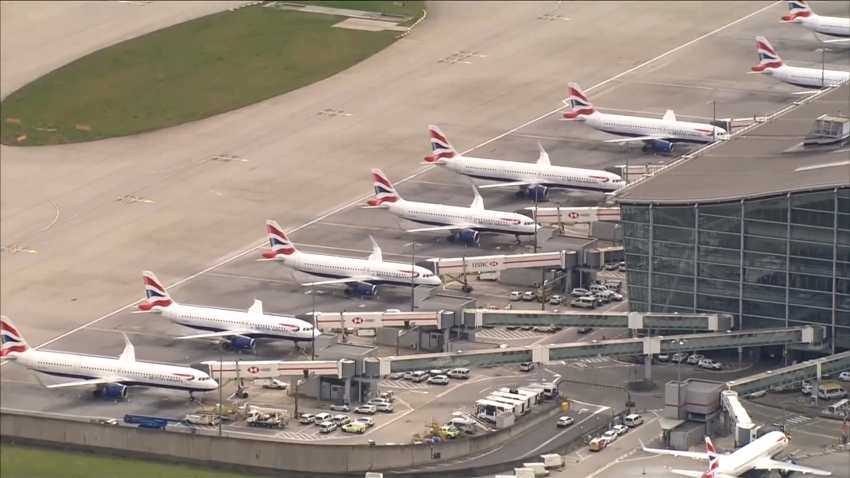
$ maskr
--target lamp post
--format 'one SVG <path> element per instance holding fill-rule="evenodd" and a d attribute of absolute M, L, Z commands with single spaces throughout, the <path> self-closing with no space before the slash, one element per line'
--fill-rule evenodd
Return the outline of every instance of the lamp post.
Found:
<path fill-rule="evenodd" d="M 825 81 L 825 53 L 828 51 L 833 51 L 833 50 L 825 47 L 815 50 L 822 53 L 822 70 L 821 85 L 821 89 L 826 88 Z"/>
<path fill-rule="evenodd" d="M 411 294 L 410 301 L 411 299 L 410 308 L 411 312 L 415 311 L 415 259 L 415 248 L 418 246 L 422 246 L 421 244 L 414 242 L 408 243 L 403 247 L 411 247 Z"/>
<path fill-rule="evenodd" d="M 312 307 L 313 329 L 311 339 L 311 360 L 315 361 L 315 342 L 317 326 L 316 310 L 315 303 L 315 286 L 311 284 L 311 292 Z"/>
<path fill-rule="evenodd" d="M 219 399 L 218 416 L 219 420 L 218 427 L 218 436 L 221 437 L 222 435 L 222 427 L 223 419 L 222 415 L 223 411 L 223 363 L 224 339 L 220 343 L 220 351 L 219 374 Z"/>
<path fill-rule="evenodd" d="M 303 384 L 305 382 L 302 380 L 298 380 L 295 382 L 294 393 L 294 415 L 297 419 L 299 418 L 298 411 L 298 392 L 299 386 Z"/>
<path fill-rule="evenodd" d="M 681 384 L 681 364 L 682 360 L 677 361 L 677 383 Z M 685 345 L 687 341 L 685 340 L 673 340 L 672 343 L 674 344 L 678 344 L 679 346 L 683 346 Z"/>
<path fill-rule="evenodd" d="M 710 100 L 710 101 L 706 103 L 712 103 L 713 107 L 712 126 L 712 141 L 716 143 L 716 121 L 717 123 L 716 114 L 716 100 Z"/>

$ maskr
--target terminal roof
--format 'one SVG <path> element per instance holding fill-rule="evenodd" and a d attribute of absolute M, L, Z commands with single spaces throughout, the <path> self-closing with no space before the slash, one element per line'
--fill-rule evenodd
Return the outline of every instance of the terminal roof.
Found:
<path fill-rule="evenodd" d="M 850 83 L 823 94 L 809 103 L 798 107 L 723 144 L 719 145 L 696 157 L 684 160 L 627 188 L 618 195 L 618 201 L 624 203 L 695 203 L 728 201 L 774 195 L 790 192 L 850 186 L 850 152 L 846 143 L 842 146 L 803 152 L 786 152 L 801 144 L 814 125 L 816 119 L 824 115 L 846 119 L 850 113 Z"/>

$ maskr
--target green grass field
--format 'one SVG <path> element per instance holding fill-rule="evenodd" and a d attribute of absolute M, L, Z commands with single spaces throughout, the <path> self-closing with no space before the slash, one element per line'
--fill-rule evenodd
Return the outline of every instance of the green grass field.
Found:
<path fill-rule="evenodd" d="M 220 472 L 173 465 L 157 464 L 146 461 L 128 460 L 97 456 L 92 454 L 74 453 L 35 448 L 8 445 L 4 444 L 0 449 L 0 477 L 5 478 L 250 478 L 246 475 L 235 475 L 229 472 Z"/>
<path fill-rule="evenodd" d="M 264 8 L 258 6 L 212 15 L 168 28 L 101 50 L 71 63 L 27 85 L 10 95 L 1 105 L 0 142 L 9 145 L 42 145 L 81 142 L 151 131 L 200 119 L 243 107 L 300 88 L 329 77 L 362 61 L 393 43 L 399 32 L 369 32 L 330 27 L 345 18 Z M 405 2 L 405 9 L 416 3 L 421 13 L 422 2 Z M 349 4 L 376 4 L 385 2 L 335 2 Z"/>
<path fill-rule="evenodd" d="M 423 2 L 419 1 L 383 1 L 379 0 L 375 1 L 341 0 L 337 1 L 331 0 L 327 1 L 321 0 L 291 0 L 291 3 L 320 6 L 331 8 L 358 10 L 370 12 L 374 12 L 418 18 L 421 14 L 423 9 Z"/>

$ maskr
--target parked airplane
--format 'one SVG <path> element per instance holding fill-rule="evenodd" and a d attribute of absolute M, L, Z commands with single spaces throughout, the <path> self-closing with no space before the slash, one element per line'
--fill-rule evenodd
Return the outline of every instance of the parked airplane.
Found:
<path fill-rule="evenodd" d="M 582 122 L 600 131 L 615 135 L 627 137 L 627 139 L 616 139 L 604 141 L 608 143 L 644 142 L 643 152 L 652 152 L 668 154 L 673 152 L 673 143 L 688 143 L 705 144 L 720 140 L 729 140 L 729 133 L 721 127 L 706 124 L 678 121 L 672 110 L 667 110 L 662 119 L 610 114 L 598 112 L 577 83 L 569 83 L 570 97 L 564 102 L 570 106 L 572 111 L 563 114 L 565 120 Z"/>
<path fill-rule="evenodd" d="M 280 261 L 285 265 L 300 272 L 320 277 L 330 278 L 330 280 L 301 284 L 305 286 L 311 286 L 333 284 L 347 284 L 346 294 L 372 297 L 377 293 L 377 285 L 411 286 L 411 282 L 416 285 L 438 286 L 442 284 L 440 278 L 426 268 L 408 264 L 383 261 L 381 249 L 370 235 L 374 252 L 366 259 L 361 259 L 299 252 L 274 220 L 266 220 L 271 250 L 263 254 L 261 261 Z"/>
<path fill-rule="evenodd" d="M 515 235 L 519 244 L 521 235 L 534 235 L 539 228 L 529 217 L 522 214 L 485 210 L 483 200 L 476 187 L 472 185 L 475 198 L 470 207 L 464 207 L 418 202 L 406 201 L 397 193 L 392 184 L 380 169 L 372 169 L 372 174 L 376 197 L 368 201 L 366 208 L 385 209 L 396 216 L 410 221 L 435 227 L 406 230 L 406 232 L 451 231 L 448 241 L 452 242 L 456 240 L 464 244 L 477 244 L 479 240 L 479 232 L 485 232 Z"/>
<path fill-rule="evenodd" d="M 850 72 L 831 70 L 827 70 L 820 68 L 787 67 L 765 37 L 757 36 L 756 43 L 759 59 L 759 65 L 753 66 L 751 73 L 757 73 L 769 75 L 778 80 L 796 86 L 812 89 L 820 89 L 838 85 L 850 79 Z"/>
<path fill-rule="evenodd" d="M 789 23 L 798 24 L 808 29 L 813 31 L 817 40 L 823 43 L 850 43 L 850 18 L 830 17 L 816 15 L 804 0 L 792 0 L 788 2 L 790 13 L 782 17 L 780 23 Z M 817 33 L 838 38 L 834 40 L 822 40 L 818 37 Z"/>
<path fill-rule="evenodd" d="M 133 313 L 157 313 L 177 324 L 199 330 L 209 331 L 212 333 L 178 337 L 180 340 L 221 337 L 225 339 L 224 346 L 239 350 L 254 350 L 256 338 L 294 341 L 297 351 L 299 342 L 312 342 L 319 333 L 310 323 L 291 317 L 264 315 L 262 301 L 256 299 L 247 312 L 222 309 L 183 305 L 174 302 L 153 272 L 143 271 L 143 277 L 146 296 L 146 300 L 138 306 L 140 310 Z"/>
<path fill-rule="evenodd" d="M 697 478 L 737 478 L 752 470 L 768 471 L 777 470 L 781 476 L 788 476 L 794 473 L 811 474 L 819 476 L 831 476 L 830 472 L 798 465 L 792 460 L 785 462 L 772 459 L 783 451 L 788 445 L 788 438 L 783 432 L 774 431 L 766 434 L 756 440 L 728 455 L 717 455 L 714 447 L 709 437 L 705 438 L 707 453 L 684 451 L 643 448 L 643 450 L 650 453 L 686 457 L 709 461 L 709 468 L 706 472 L 683 470 L 669 470 L 673 473 L 680 475 Z"/>
<path fill-rule="evenodd" d="M 500 183 L 480 186 L 481 189 L 517 186 L 521 189 L 516 193 L 518 197 L 526 196 L 532 199 L 544 200 L 548 198 L 548 188 L 556 188 L 613 193 L 625 185 L 625 181 L 618 175 L 604 171 L 555 166 L 551 165 L 548 154 L 538 142 L 540 157 L 535 164 L 467 157 L 459 155 L 438 127 L 431 125 L 429 129 L 433 154 L 425 158 L 426 163 L 444 167 L 459 174 L 478 179 L 498 182 Z"/>
<path fill-rule="evenodd" d="M 0 358 L 7 359 L 20 366 L 42 373 L 54 376 L 79 379 L 79 381 L 50 385 L 46 388 L 59 388 L 95 385 L 94 396 L 112 399 L 123 399 L 127 397 L 129 386 L 141 386 L 188 391 L 193 401 L 195 392 L 208 392 L 218 389 L 218 383 L 207 374 L 193 368 L 135 361 L 134 347 L 124 334 L 125 346 L 124 351 L 118 359 L 66 353 L 41 351 L 30 348 L 10 319 L 4 316 L 0 320 Z"/>

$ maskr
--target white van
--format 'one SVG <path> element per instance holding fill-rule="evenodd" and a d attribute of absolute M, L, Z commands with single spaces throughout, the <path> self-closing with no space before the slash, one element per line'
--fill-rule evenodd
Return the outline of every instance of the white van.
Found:
<path fill-rule="evenodd" d="M 838 415 L 842 415 L 846 413 L 850 408 L 850 400 L 845 399 L 839 401 L 834 404 L 830 405 L 826 408 L 822 410 L 822 414 Z"/>
<path fill-rule="evenodd" d="M 817 394 L 818 398 L 827 400 L 838 399 L 842 399 L 847 397 L 847 392 L 843 389 L 841 385 L 833 382 L 833 383 L 822 384 L 818 388 Z"/>
<path fill-rule="evenodd" d="M 623 422 L 625 426 L 632 428 L 636 427 L 642 424 L 644 420 L 641 415 L 637 414 L 630 414 L 624 418 Z"/>
<path fill-rule="evenodd" d="M 319 432 L 325 434 L 330 433 L 336 430 L 337 426 L 334 422 L 330 421 L 326 421 L 319 424 Z"/>
<path fill-rule="evenodd" d="M 470 374 L 469 369 L 463 368 L 457 368 L 450 370 L 447 374 L 447 376 L 454 379 L 468 379 Z"/>
<path fill-rule="evenodd" d="M 429 372 L 423 371 L 414 371 L 411 376 L 411 380 L 414 382 L 422 382 L 429 378 Z"/>
<path fill-rule="evenodd" d="M 594 294 L 601 293 L 606 291 L 609 290 L 605 285 L 599 284 L 594 284 L 590 286 L 589 291 Z"/>

